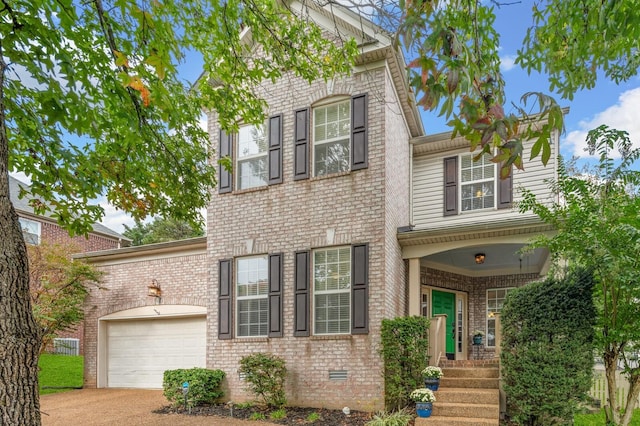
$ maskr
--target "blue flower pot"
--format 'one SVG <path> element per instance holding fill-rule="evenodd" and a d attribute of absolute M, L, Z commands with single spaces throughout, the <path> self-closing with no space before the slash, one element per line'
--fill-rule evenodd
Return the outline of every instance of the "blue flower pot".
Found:
<path fill-rule="evenodd" d="M 430 417 L 432 413 L 432 407 L 433 407 L 431 402 L 416 402 L 416 412 L 418 416 L 423 418 Z"/>
<path fill-rule="evenodd" d="M 482 344 L 482 340 L 483 336 L 479 335 L 475 335 L 474 337 L 473 335 L 473 345 L 480 345 Z"/>
<path fill-rule="evenodd" d="M 433 391 L 437 391 L 439 387 L 440 379 L 438 378 L 424 378 L 424 380 L 425 388 L 429 389 Z"/>

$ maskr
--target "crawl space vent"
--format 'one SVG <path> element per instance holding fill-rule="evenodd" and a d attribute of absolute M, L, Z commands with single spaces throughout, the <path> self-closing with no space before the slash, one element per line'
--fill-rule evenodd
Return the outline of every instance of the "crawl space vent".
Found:
<path fill-rule="evenodd" d="M 346 370 L 329 370 L 329 379 L 332 380 L 336 380 L 340 381 L 347 380 L 347 374 L 348 374 Z"/>

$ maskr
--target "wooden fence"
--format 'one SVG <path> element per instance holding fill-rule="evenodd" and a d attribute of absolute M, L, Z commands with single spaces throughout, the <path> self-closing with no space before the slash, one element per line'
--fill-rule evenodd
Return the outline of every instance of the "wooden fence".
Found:
<path fill-rule="evenodd" d="M 607 399 L 607 384 L 604 370 L 598 369 L 594 370 L 592 386 L 589 395 L 594 398 L 601 401 L 601 404 L 604 405 Z M 629 390 L 629 385 L 627 379 L 621 372 L 616 372 L 616 379 L 617 386 L 616 395 L 616 399 L 620 407 L 625 403 Z M 636 407 L 640 407 L 640 395 L 636 403 Z"/>

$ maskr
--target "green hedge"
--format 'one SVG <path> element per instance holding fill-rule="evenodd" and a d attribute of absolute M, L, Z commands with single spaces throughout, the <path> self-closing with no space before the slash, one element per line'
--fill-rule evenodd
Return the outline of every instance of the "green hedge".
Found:
<path fill-rule="evenodd" d="M 513 290 L 508 294 L 501 314 L 503 333 L 501 360 L 504 389 L 507 397 L 507 409 L 512 421 L 518 424 L 535 425 L 571 424 L 576 410 L 590 388 L 592 379 L 595 312 L 592 295 L 593 283 L 592 275 L 583 271 L 570 274 L 563 280 L 550 279 Z"/>
<path fill-rule="evenodd" d="M 189 382 L 188 402 L 190 406 L 195 406 L 213 403 L 224 395 L 221 385 L 226 373 L 220 370 L 211 370 L 203 368 L 193 368 L 187 369 L 165 370 L 163 378 L 163 394 L 174 407 L 184 403 L 184 397 L 182 391 L 182 386 L 184 382 Z"/>
<path fill-rule="evenodd" d="M 401 317 L 383 320 L 381 332 L 382 342 L 381 354 L 383 358 L 384 366 L 385 392 L 385 405 L 387 410 L 392 411 L 403 408 L 411 403 L 409 395 L 414 389 L 424 387 L 421 371 L 428 365 L 428 335 L 430 322 L 428 318 L 415 316 L 413 317 Z"/>

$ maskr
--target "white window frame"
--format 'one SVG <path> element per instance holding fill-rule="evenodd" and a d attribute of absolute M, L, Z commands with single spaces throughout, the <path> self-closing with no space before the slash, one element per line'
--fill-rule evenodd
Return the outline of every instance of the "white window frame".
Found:
<path fill-rule="evenodd" d="M 312 250 L 312 285 L 313 301 L 312 305 L 313 327 L 313 335 L 345 335 L 351 333 L 352 310 L 351 301 L 352 279 L 351 275 L 352 271 L 352 250 L 351 246 L 341 246 L 337 247 L 330 247 Z M 316 290 L 316 255 L 321 252 L 339 251 L 347 248 L 348 256 L 348 264 L 349 283 L 346 288 L 326 290 Z M 318 332 L 317 325 L 318 325 L 317 312 L 318 303 L 317 300 L 318 296 L 329 295 L 333 295 L 334 294 L 348 294 L 348 306 L 347 325 L 346 330 L 338 332 Z M 331 321 L 328 317 L 325 322 L 329 323 Z M 338 265 L 343 262 L 338 261 Z M 337 320 L 341 322 L 344 320 Z"/>
<path fill-rule="evenodd" d="M 351 133 L 352 129 L 351 116 L 351 98 L 345 98 L 333 100 L 329 103 L 320 104 L 312 108 L 312 164 L 314 177 L 323 176 L 350 171 L 351 163 Z M 341 123 L 348 121 L 348 130 L 346 135 L 340 135 L 332 138 L 318 139 L 317 130 L 320 125 L 317 121 L 316 116 L 318 112 L 335 106 L 339 108 L 343 103 L 348 107 L 347 119 L 340 120 L 339 115 L 337 122 L 339 130 Z M 316 148 L 319 147 L 337 144 L 346 140 L 347 144 L 346 162 L 347 164 L 344 170 L 335 171 L 319 174 L 316 165 Z M 325 122 L 321 124 L 325 127 L 325 136 L 327 133 L 327 129 L 328 125 L 337 121 Z"/>
<path fill-rule="evenodd" d="M 240 190 L 264 186 L 268 186 L 268 155 L 269 151 L 268 142 L 268 127 L 266 122 L 261 125 L 244 125 L 240 126 L 235 142 L 236 148 L 235 164 L 236 176 L 236 187 Z M 251 178 L 251 183 L 242 185 L 243 179 L 241 164 L 250 162 L 264 157 L 266 166 L 263 172 L 264 182 L 256 182 L 262 177 L 255 174 L 247 175 L 246 178 Z M 244 138 L 251 138 L 252 142 L 260 149 L 260 140 L 264 148 L 257 153 L 246 153 L 243 155 L 241 148 L 241 144 Z M 254 130 L 257 132 L 257 138 L 251 135 Z M 262 131 L 259 130 L 262 126 Z"/>
<path fill-rule="evenodd" d="M 473 161 L 474 153 L 459 154 L 458 178 L 460 182 L 458 196 L 459 204 L 461 213 L 474 212 L 485 210 L 492 210 L 496 209 L 497 201 L 496 164 L 490 161 L 491 155 L 486 153 L 476 162 Z M 486 183 L 490 183 L 492 188 L 492 206 L 477 208 L 473 208 L 473 201 L 478 198 L 483 197 L 481 192 L 479 197 L 477 193 L 470 198 L 471 208 L 465 210 L 463 197 L 464 187 Z M 463 159 L 469 158 L 471 162 L 470 170 L 473 175 L 473 169 L 483 169 L 483 173 L 484 175 L 484 169 L 491 167 L 493 176 L 479 179 L 473 179 L 466 181 L 463 180 Z"/>
<path fill-rule="evenodd" d="M 235 304 L 236 328 L 236 336 L 241 338 L 248 337 L 267 337 L 268 333 L 268 294 L 269 290 L 268 271 L 268 255 L 262 255 L 236 258 L 235 263 L 235 278 L 234 283 L 236 298 Z M 240 302 L 248 300 L 264 300 L 266 305 L 266 317 L 264 322 L 257 322 L 259 328 L 264 327 L 264 333 L 251 334 L 250 327 L 256 324 L 249 321 L 248 324 L 240 324 Z M 249 261 L 262 259 L 264 263 L 264 276 L 258 276 L 256 294 L 252 295 L 240 295 L 240 285 L 251 285 L 248 278 L 251 273 L 251 269 L 243 269 L 240 264 Z M 249 332 L 246 334 L 241 334 L 241 325 L 249 325 Z M 246 271 L 247 277 L 247 283 L 240 283 L 241 275 Z M 261 269 L 255 270 L 258 274 L 263 271 Z M 263 287 L 263 291 L 261 291 L 261 283 Z M 259 282 L 264 279 L 263 283 Z"/>
<path fill-rule="evenodd" d="M 491 288 L 486 290 L 486 331 L 486 347 L 495 347 L 495 320 L 494 313 L 500 313 L 502 309 L 505 300 L 508 293 L 516 287 L 504 287 L 502 288 Z M 490 292 L 496 292 L 498 291 L 504 291 L 504 298 L 499 298 L 495 295 L 491 300 L 496 301 L 496 308 L 490 308 L 489 305 L 490 298 L 489 295 Z M 490 333 L 490 329 L 494 330 L 493 331 L 493 342 L 491 345 L 489 342 Z"/>
<path fill-rule="evenodd" d="M 41 241 L 41 223 L 30 219 L 20 217 L 19 220 L 24 239 L 27 244 L 39 245 Z M 31 235 L 35 236 L 36 242 L 32 242 L 28 236 L 32 236 Z M 34 227 L 33 229 L 29 228 L 32 226 Z"/>

